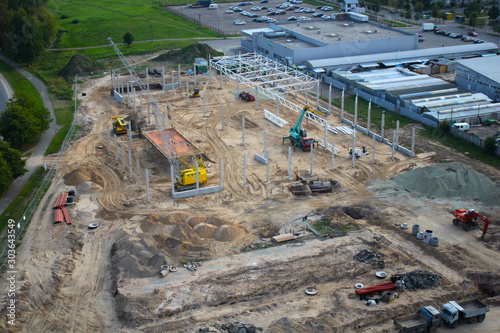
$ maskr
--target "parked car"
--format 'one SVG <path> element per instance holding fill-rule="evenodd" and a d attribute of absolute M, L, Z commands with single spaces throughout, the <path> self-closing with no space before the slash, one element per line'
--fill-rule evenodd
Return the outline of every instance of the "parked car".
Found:
<path fill-rule="evenodd" d="M 465 36 L 461 38 L 462 41 L 469 42 L 473 42 L 474 40 L 474 38 Z"/>
<path fill-rule="evenodd" d="M 316 13 L 312 15 L 314 16 L 312 17 L 320 18 L 324 16 L 324 14 L 322 13 Z"/>
<path fill-rule="evenodd" d="M 311 19 L 311 18 L 303 16 L 302 16 L 297 19 L 300 21 L 312 20 Z"/>
<path fill-rule="evenodd" d="M 294 16 L 291 16 L 286 19 L 289 21 L 295 21 L 298 19 Z"/>
<path fill-rule="evenodd" d="M 478 36 L 478 34 L 474 31 L 470 31 L 469 30 L 468 35 L 473 36 Z"/>
<path fill-rule="evenodd" d="M 255 6 L 250 9 L 253 11 L 259 11 L 262 9 L 260 7 L 256 6 Z"/>
<path fill-rule="evenodd" d="M 260 3 L 268 3 L 268 0 L 261 0 Z"/>
<path fill-rule="evenodd" d="M 233 7 L 232 10 L 235 12 L 242 12 L 243 10 L 241 8 L 237 7 Z"/>
<path fill-rule="evenodd" d="M 245 21 L 241 20 L 235 20 L 234 23 L 234 25 L 245 25 L 246 23 Z"/>
<path fill-rule="evenodd" d="M 397 12 L 397 11 L 393 9 L 392 9 L 388 12 L 392 14 L 398 13 Z"/>
<path fill-rule="evenodd" d="M 485 41 L 484 40 L 476 39 L 475 38 L 474 43 L 484 43 Z"/>
<path fill-rule="evenodd" d="M 260 16 L 259 14 L 254 13 L 250 13 L 250 15 L 247 15 L 251 18 L 256 18 Z"/>
<path fill-rule="evenodd" d="M 254 17 L 253 22 L 261 23 L 266 21 L 265 20 L 261 18 L 255 18 Z"/>
<path fill-rule="evenodd" d="M 422 42 L 426 40 L 425 39 L 424 37 L 419 37 L 418 40 L 418 42 Z"/>
<path fill-rule="evenodd" d="M 303 12 L 310 13 L 314 13 L 315 11 L 315 9 L 309 8 L 307 8 L 307 7 L 303 9 Z"/>
<path fill-rule="evenodd" d="M 227 14 L 231 14 L 235 12 L 232 10 L 228 10 L 230 9 L 226 10 L 225 14 L 226 13 Z"/>
<path fill-rule="evenodd" d="M 333 7 L 327 6 L 325 6 L 321 8 L 321 10 L 326 11 L 333 11 Z"/>
<path fill-rule="evenodd" d="M 461 38 L 464 36 L 461 34 L 454 34 L 456 35 L 452 38 Z"/>

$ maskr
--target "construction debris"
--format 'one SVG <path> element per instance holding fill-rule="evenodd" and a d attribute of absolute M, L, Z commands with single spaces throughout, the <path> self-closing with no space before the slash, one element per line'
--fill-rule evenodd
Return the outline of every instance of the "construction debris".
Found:
<path fill-rule="evenodd" d="M 251 324 L 246 324 L 237 322 L 235 323 L 230 323 L 221 325 L 221 330 L 224 330 L 230 333 L 254 333 L 258 331 L 262 331 L 262 328 L 257 327 Z"/>
<path fill-rule="evenodd" d="M 182 266 L 184 267 L 190 271 L 196 271 L 198 267 L 201 267 L 202 265 L 201 263 L 189 262 L 188 262 Z"/>
<path fill-rule="evenodd" d="M 441 283 L 444 278 L 440 275 L 425 271 L 421 270 L 417 270 L 404 274 L 396 274 L 391 276 L 391 282 L 401 281 L 405 285 L 406 289 L 411 291 L 415 291 L 419 289 L 428 289 L 438 287 Z"/>
<path fill-rule="evenodd" d="M 357 255 L 354 256 L 354 259 L 360 261 L 360 262 L 371 263 L 379 261 L 380 258 L 382 258 L 382 255 L 376 252 L 368 250 L 364 249 L 366 250 L 359 251 Z"/>

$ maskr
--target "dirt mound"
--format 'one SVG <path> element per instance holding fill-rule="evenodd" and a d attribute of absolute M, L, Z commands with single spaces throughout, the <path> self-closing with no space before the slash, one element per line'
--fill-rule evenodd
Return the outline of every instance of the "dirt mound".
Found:
<path fill-rule="evenodd" d="M 74 80 L 75 74 L 95 72 L 106 68 L 100 63 L 91 59 L 85 55 L 77 54 L 71 58 L 65 68 L 61 70 L 60 75 L 64 77 L 67 81 Z"/>
<path fill-rule="evenodd" d="M 76 186 L 81 184 L 85 182 L 89 182 L 95 179 L 95 174 L 92 170 L 84 168 L 79 168 L 65 175 L 63 178 L 66 185 Z M 85 188 L 85 186 L 82 187 Z"/>
<path fill-rule="evenodd" d="M 202 238 L 212 238 L 218 229 L 216 226 L 204 223 L 199 223 L 193 228 L 196 233 Z"/>
<path fill-rule="evenodd" d="M 180 58 L 181 63 L 187 63 L 192 64 L 196 58 L 204 58 L 208 60 L 208 56 L 210 53 L 211 57 L 225 55 L 222 53 L 217 51 L 209 46 L 205 44 L 196 43 L 188 46 L 179 50 L 171 50 L 166 53 L 159 56 L 153 59 L 153 61 L 173 61 L 177 62 Z"/>
<path fill-rule="evenodd" d="M 240 228 L 232 226 L 225 225 L 221 225 L 216 231 L 213 237 L 216 240 L 224 242 L 228 242 L 234 240 L 243 234 L 243 230 Z"/>
<path fill-rule="evenodd" d="M 416 192 L 430 198 L 449 198 L 453 197 L 474 200 L 479 200 L 483 203 L 489 205 L 497 205 L 500 201 L 500 192 L 498 186 L 493 183 L 484 175 L 459 163 L 444 163 L 417 169 L 395 176 L 392 181 L 397 185 L 411 192 Z"/>

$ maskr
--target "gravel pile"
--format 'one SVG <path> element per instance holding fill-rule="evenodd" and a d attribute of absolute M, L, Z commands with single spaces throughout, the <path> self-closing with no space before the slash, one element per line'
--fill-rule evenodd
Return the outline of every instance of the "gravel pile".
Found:
<path fill-rule="evenodd" d="M 354 256 L 354 259 L 359 261 L 361 262 L 370 263 L 379 261 L 382 257 L 379 253 L 365 249 L 365 250 L 360 251 L 357 255 Z"/>
<path fill-rule="evenodd" d="M 471 200 L 479 200 L 485 204 L 492 205 L 496 205 L 500 200 L 500 190 L 498 186 L 492 182 L 484 175 L 459 163 L 443 163 L 422 168 L 418 168 L 414 170 L 395 176 L 392 180 L 395 184 L 411 192 L 416 192 L 430 198 L 449 198 L 453 197 Z"/>
<path fill-rule="evenodd" d="M 258 331 L 262 331 L 262 328 L 255 327 L 254 325 L 235 322 L 237 323 L 233 323 L 223 324 L 220 329 L 227 331 L 229 333 L 255 333 Z"/>
<path fill-rule="evenodd" d="M 391 276 L 391 281 L 395 282 L 398 281 L 404 282 L 406 289 L 411 291 L 415 291 L 419 289 L 428 289 L 438 287 L 441 283 L 444 278 L 440 275 L 425 271 L 421 270 L 417 270 L 404 274 L 397 274 Z"/>

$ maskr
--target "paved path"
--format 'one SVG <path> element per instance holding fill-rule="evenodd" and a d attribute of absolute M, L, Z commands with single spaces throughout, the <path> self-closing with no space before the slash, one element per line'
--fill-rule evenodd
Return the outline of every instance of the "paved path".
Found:
<path fill-rule="evenodd" d="M 5 108 L 6 104 L 12 96 L 13 92 L 10 86 L 7 81 L 0 72 L 0 114 Z"/>
<path fill-rule="evenodd" d="M 29 178 L 38 167 L 43 165 L 43 158 L 46 150 L 54 137 L 57 129 L 54 110 L 49 98 L 49 94 L 47 89 L 41 81 L 28 72 L 20 65 L 1 55 L 0 54 L 0 59 L 17 70 L 29 80 L 37 89 L 42 97 L 45 107 L 49 110 L 53 120 L 50 125 L 50 128 L 42 135 L 38 144 L 32 151 L 31 157 L 27 158 L 26 168 L 28 171 L 21 177 L 14 180 L 9 189 L 0 199 L 0 215 L 17 196 L 19 194 Z"/>

